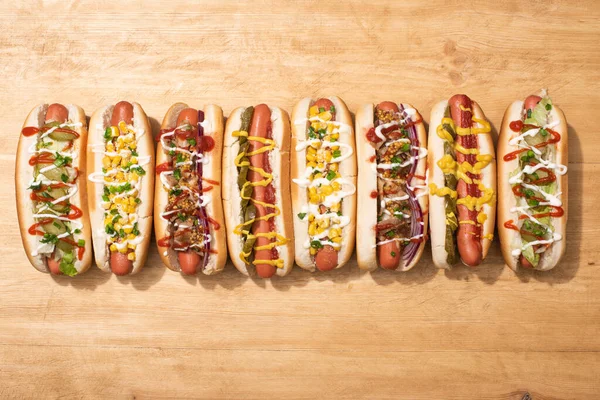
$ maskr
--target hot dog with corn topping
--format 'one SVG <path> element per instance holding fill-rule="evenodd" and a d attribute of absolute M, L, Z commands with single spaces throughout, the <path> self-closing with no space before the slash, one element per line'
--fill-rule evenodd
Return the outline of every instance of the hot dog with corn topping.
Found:
<path fill-rule="evenodd" d="M 351 116 L 345 103 L 337 96 L 314 100 L 307 98 L 301 100 L 295 107 L 292 114 L 292 142 L 291 165 L 293 211 L 296 242 L 296 263 L 304 269 L 326 271 L 342 267 L 350 258 L 354 248 L 356 221 L 356 162 L 354 133 Z"/>
<path fill-rule="evenodd" d="M 119 275 L 135 274 L 140 271 L 145 262 L 151 235 L 154 186 L 154 151 L 152 133 L 147 116 L 139 104 L 122 101 L 116 104 L 97 109 L 90 119 L 90 132 L 88 144 L 89 154 L 87 165 L 88 181 L 88 199 L 96 264 L 100 269 Z"/>

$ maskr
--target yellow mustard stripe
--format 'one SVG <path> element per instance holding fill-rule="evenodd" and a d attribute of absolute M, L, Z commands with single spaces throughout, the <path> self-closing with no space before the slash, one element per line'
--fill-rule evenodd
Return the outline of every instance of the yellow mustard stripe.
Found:
<path fill-rule="evenodd" d="M 237 155 L 234 161 L 236 167 L 248 167 L 248 169 L 261 175 L 262 180 L 255 182 L 246 181 L 240 191 L 242 199 L 251 201 L 266 208 L 273 209 L 274 211 L 261 217 L 251 219 L 236 226 L 233 232 L 238 235 L 246 234 L 248 239 L 254 239 L 258 237 L 266 237 L 270 239 L 276 238 L 277 240 L 266 245 L 254 247 L 253 251 L 271 249 L 285 244 L 290 240 L 275 232 L 260 233 L 255 235 L 245 228 L 252 225 L 255 221 L 260 220 L 266 221 L 277 216 L 281 213 L 280 209 L 275 205 L 254 199 L 243 194 L 248 186 L 260 186 L 267 187 L 273 180 L 273 176 L 262 168 L 251 166 L 249 161 L 241 161 L 243 157 L 265 153 L 275 148 L 275 142 L 271 139 L 253 136 L 249 136 L 248 132 L 244 131 L 234 131 L 231 136 L 238 137 L 247 137 L 247 141 L 252 141 L 259 142 L 266 145 L 255 151 L 245 153 L 243 152 Z M 279 259 L 275 260 L 254 260 L 252 265 L 263 264 L 275 265 L 278 268 L 283 268 L 283 260 Z M 246 253 L 242 251 L 239 256 L 245 264 L 249 263 L 248 259 L 252 252 Z"/>
<path fill-rule="evenodd" d="M 438 196 L 443 197 L 449 194 L 451 198 L 456 199 L 457 197 L 457 191 L 451 189 L 447 187 L 440 188 L 439 189 L 435 183 L 430 183 L 429 186 L 430 190 L 430 194 Z"/>

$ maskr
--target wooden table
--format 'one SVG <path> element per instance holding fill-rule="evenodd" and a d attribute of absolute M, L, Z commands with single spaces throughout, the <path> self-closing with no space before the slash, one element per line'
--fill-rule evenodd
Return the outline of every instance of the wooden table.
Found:
<path fill-rule="evenodd" d="M 598 198 L 600 143 L 598 128 L 600 65 L 600 7 L 596 1 L 517 1 L 430 1 L 426 6 L 417 1 L 333 2 L 208 2 L 199 6 L 173 1 L 95 2 L 80 1 L 2 2 L 0 9 L 1 80 L 0 85 L 0 171 L 0 207 L 4 222 L 0 238 L 0 397 L 76 397 L 128 398 L 147 397 L 258 398 L 521 399 L 526 391 L 536 399 L 600 397 L 600 216 Z M 29 265 L 21 245 L 17 223 L 13 179 L 17 134 L 26 115 L 37 102 L 72 102 L 83 106 L 89 116 L 99 106 L 126 98 L 142 103 L 156 128 L 171 103 L 182 100 L 196 106 L 213 101 L 228 113 L 236 106 L 267 102 L 289 110 L 300 97 L 338 94 L 354 110 L 362 103 L 389 99 L 414 104 L 427 119 L 433 103 L 462 91 L 479 101 L 496 130 L 509 103 L 545 86 L 566 114 L 569 124 L 569 201 L 568 250 L 563 262 L 552 272 L 515 274 L 504 266 L 496 241 L 484 266 L 471 270 L 437 271 L 429 254 L 409 273 L 361 272 L 354 263 L 330 274 L 312 274 L 296 269 L 287 278 L 264 281 L 245 278 L 229 264 L 221 276 L 185 278 L 162 267 L 154 244 L 147 265 L 141 275 L 119 279 L 94 268 L 76 279 L 58 278 L 39 273 Z"/>

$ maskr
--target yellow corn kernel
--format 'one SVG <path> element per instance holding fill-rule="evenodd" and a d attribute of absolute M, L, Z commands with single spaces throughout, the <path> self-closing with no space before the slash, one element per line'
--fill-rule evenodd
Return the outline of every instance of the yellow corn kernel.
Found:
<path fill-rule="evenodd" d="M 309 188 L 309 193 L 310 195 L 314 195 L 318 192 L 317 191 L 316 187 L 312 186 L 310 187 Z"/>
<path fill-rule="evenodd" d="M 318 226 L 323 229 L 329 228 L 330 222 L 329 218 L 324 218 L 319 221 Z"/>
<path fill-rule="evenodd" d="M 336 203 L 334 204 L 330 207 L 330 211 L 333 212 L 339 212 L 340 210 L 340 203 Z"/>
<path fill-rule="evenodd" d="M 310 254 L 314 256 L 315 254 L 316 256 L 317 251 L 316 249 L 311 247 L 309 251 L 310 251 Z"/>
<path fill-rule="evenodd" d="M 119 181 L 123 181 L 125 180 L 124 173 L 122 171 L 118 171 L 120 172 L 117 172 L 115 179 Z"/>
<path fill-rule="evenodd" d="M 121 160 L 121 156 L 117 156 L 119 155 L 112 157 L 111 163 L 112 165 L 112 167 L 116 167 L 120 164 Z"/>
<path fill-rule="evenodd" d="M 134 205 L 136 204 L 135 199 L 134 197 L 130 196 L 128 199 L 128 201 L 130 205 Z"/>
<path fill-rule="evenodd" d="M 333 192 L 333 187 L 330 185 L 325 185 L 321 187 L 321 192 L 324 196 L 328 196 L 332 194 Z"/>
<path fill-rule="evenodd" d="M 334 191 L 338 191 L 341 190 L 341 184 L 340 186 L 339 182 L 335 181 L 331 183 L 331 186 Z"/>
<path fill-rule="evenodd" d="M 307 149 L 307 153 L 312 155 L 316 155 L 316 149 L 311 146 L 310 145 Z"/>
<path fill-rule="evenodd" d="M 104 156 L 102 160 L 103 167 L 105 168 L 109 168 L 111 166 L 111 162 L 110 157 L 106 156 Z"/>
<path fill-rule="evenodd" d="M 121 224 L 117 222 L 117 223 L 114 224 L 114 229 L 118 231 L 122 228 L 122 225 Z"/>
<path fill-rule="evenodd" d="M 127 226 L 123 228 L 124 232 L 128 234 L 130 234 L 132 232 L 133 228 L 132 226 Z M 131 239 L 135 238 L 135 236 L 132 238 Z M 129 236 L 128 239 L 130 239 Z"/>
<path fill-rule="evenodd" d="M 317 149 L 321 148 L 322 142 L 320 141 L 316 142 L 315 142 L 311 144 L 311 146 Z"/>
<path fill-rule="evenodd" d="M 134 234 L 130 233 L 127 235 L 127 239 L 130 240 L 130 241 L 135 239 L 137 237 Z"/>
<path fill-rule="evenodd" d="M 331 147 L 332 151 L 335 151 L 340 149 L 340 146 L 333 146 Z"/>
<path fill-rule="evenodd" d="M 138 158 L 136 156 L 132 156 L 130 160 L 132 164 L 137 164 L 138 162 Z"/>
<path fill-rule="evenodd" d="M 312 204 L 319 204 L 320 202 L 320 196 L 315 194 L 316 195 L 311 195 L 310 194 L 309 199 Z"/>
<path fill-rule="evenodd" d="M 331 136 L 332 139 L 334 140 L 338 140 L 339 138 L 339 133 L 333 133 Z M 339 146 L 335 146 L 333 147 L 338 147 L 339 149 Z"/>
<path fill-rule="evenodd" d="M 330 121 L 332 117 L 332 115 L 329 110 L 325 110 L 325 111 L 320 113 L 319 116 L 320 119 L 326 121 Z"/>
<path fill-rule="evenodd" d="M 342 240 L 342 237 L 337 237 L 332 239 L 331 240 L 331 241 L 337 244 L 341 244 Z"/>
<path fill-rule="evenodd" d="M 114 146 L 112 142 L 108 142 L 106 145 L 106 149 L 109 153 L 110 152 L 114 151 Z"/>
<path fill-rule="evenodd" d="M 123 254 L 127 253 L 127 248 L 128 247 L 124 246 L 122 248 L 118 250 L 119 252 Z"/>
<path fill-rule="evenodd" d="M 332 152 L 328 150 L 328 151 L 325 152 L 325 160 L 328 162 L 330 162 L 332 158 Z"/>
<path fill-rule="evenodd" d="M 338 228 L 332 228 L 329 233 L 329 238 L 332 239 L 336 237 L 340 236 L 340 233 Z"/>
<path fill-rule="evenodd" d="M 332 163 L 329 165 L 329 169 L 332 171 L 337 172 L 338 170 L 338 163 Z"/>
<path fill-rule="evenodd" d="M 323 169 L 324 168 L 324 164 L 323 162 L 319 162 L 317 165 L 317 166 L 319 169 Z"/>
<path fill-rule="evenodd" d="M 325 229 L 326 228 L 318 227 L 317 230 L 317 234 L 319 234 L 319 235 L 323 233 Z"/>
<path fill-rule="evenodd" d="M 137 148 L 137 143 L 134 141 L 132 141 L 129 145 L 130 148 L 134 150 Z"/>
<path fill-rule="evenodd" d="M 111 252 L 113 252 L 117 251 L 117 246 L 115 244 L 111 244 L 110 247 L 109 246 Z"/>
<path fill-rule="evenodd" d="M 119 129 L 117 127 L 113 126 L 110 127 L 111 131 L 111 137 L 118 137 L 120 134 Z"/>
<path fill-rule="evenodd" d="M 314 236 L 316 233 L 316 224 L 317 223 L 313 222 L 309 224 L 308 232 L 310 236 Z"/>
<path fill-rule="evenodd" d="M 327 131 L 330 135 L 332 133 L 334 128 L 334 124 L 328 124 Z"/>
<path fill-rule="evenodd" d="M 309 162 L 308 164 L 307 162 L 307 167 L 314 168 L 316 168 L 317 165 L 316 162 Z"/>
<path fill-rule="evenodd" d="M 104 203 L 103 202 L 102 207 L 107 210 L 111 207 L 111 204 L 108 202 L 109 203 Z"/>
<path fill-rule="evenodd" d="M 133 172 L 130 177 L 132 181 L 137 182 L 139 179 L 139 175 L 137 173 Z"/>
<path fill-rule="evenodd" d="M 309 214 L 308 218 L 309 222 L 310 222 L 314 221 L 315 217 L 314 214 Z"/>
<path fill-rule="evenodd" d="M 313 117 L 319 114 L 319 109 L 315 104 L 314 106 L 310 107 L 309 112 L 309 116 L 312 117 Z"/>
<path fill-rule="evenodd" d="M 135 252 L 131 252 L 127 254 L 127 256 L 128 260 L 135 261 L 136 257 L 135 256 Z"/>
<path fill-rule="evenodd" d="M 315 155 L 311 154 L 307 154 L 306 157 L 307 161 L 316 161 L 316 159 Z"/>
<path fill-rule="evenodd" d="M 330 137 L 329 135 L 325 135 L 323 138 L 323 141 L 326 142 L 330 142 Z"/>

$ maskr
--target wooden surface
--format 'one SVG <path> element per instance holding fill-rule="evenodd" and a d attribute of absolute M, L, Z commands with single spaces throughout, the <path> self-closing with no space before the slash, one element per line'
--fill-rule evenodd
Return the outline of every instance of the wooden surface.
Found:
<path fill-rule="evenodd" d="M 600 208 L 598 202 L 600 144 L 598 122 L 600 67 L 600 5 L 594 1 L 430 1 L 320 2 L 216 1 L 193 5 L 183 1 L 58 1 L 4 2 L 0 5 L 0 171 L 0 212 L 5 222 L 0 234 L 0 398 L 43 397 L 146 398 L 150 397 L 253 398 L 521 399 L 526 390 L 536 399 L 593 398 L 600 397 Z M 83 106 L 88 115 L 103 104 L 125 99 L 141 102 L 156 128 L 171 103 L 181 100 L 197 106 L 209 101 L 221 105 L 227 115 L 236 106 L 267 102 L 289 110 L 300 97 L 338 94 L 354 112 L 358 104 L 390 99 L 413 103 L 427 119 L 433 103 L 464 91 L 479 102 L 496 129 L 508 103 L 545 86 L 569 119 L 569 200 L 568 251 L 562 264 L 548 273 L 514 273 L 504 267 L 496 241 L 484 266 L 470 271 L 460 267 L 448 272 L 435 270 L 429 251 L 410 273 L 360 272 L 355 264 L 329 274 L 311 274 L 296 268 L 287 278 L 260 282 L 242 276 L 229 264 L 221 276 L 185 278 L 162 267 L 153 244 L 146 269 L 138 276 L 119 279 L 94 268 L 76 279 L 56 278 L 36 272 L 28 263 L 19 239 L 13 185 L 15 153 L 20 126 L 30 109 L 40 102 L 72 102 Z"/>

